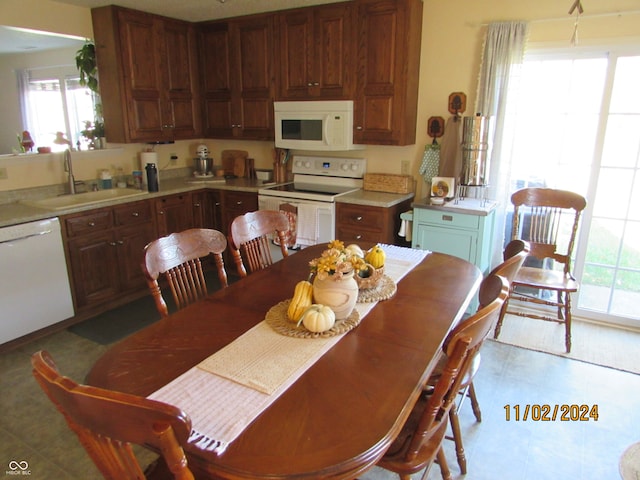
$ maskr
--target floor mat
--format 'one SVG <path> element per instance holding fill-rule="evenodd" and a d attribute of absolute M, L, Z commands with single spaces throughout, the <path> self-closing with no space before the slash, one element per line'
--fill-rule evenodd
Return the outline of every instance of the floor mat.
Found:
<path fill-rule="evenodd" d="M 567 354 L 564 346 L 565 326 L 556 323 L 509 315 L 505 316 L 498 342 L 595 364 L 613 368 L 640 375 L 640 332 L 636 331 L 602 325 L 574 319 L 572 323 L 572 346 L 571 353 Z M 492 339 L 493 331 L 488 338 Z"/>
<path fill-rule="evenodd" d="M 155 322 L 160 319 L 160 315 L 156 309 L 154 302 L 151 296 L 146 296 L 124 306 L 114 309 L 72 326 L 68 328 L 69 331 L 84 338 L 103 345 L 107 345 L 116 342 L 137 331 Z"/>

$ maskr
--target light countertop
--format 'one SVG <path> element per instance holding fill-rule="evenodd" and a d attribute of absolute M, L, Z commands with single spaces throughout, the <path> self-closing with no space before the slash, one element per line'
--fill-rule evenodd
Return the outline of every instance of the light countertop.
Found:
<path fill-rule="evenodd" d="M 497 202 L 490 200 L 485 200 L 473 198 L 463 198 L 453 199 L 444 203 L 443 205 L 433 205 L 428 198 L 424 198 L 411 204 L 414 209 L 418 208 L 429 209 L 482 216 L 486 216 L 496 208 L 498 204 Z"/>

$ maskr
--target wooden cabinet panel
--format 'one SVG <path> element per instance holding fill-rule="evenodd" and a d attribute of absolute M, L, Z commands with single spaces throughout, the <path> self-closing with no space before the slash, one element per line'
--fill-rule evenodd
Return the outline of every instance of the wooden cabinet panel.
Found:
<path fill-rule="evenodd" d="M 199 138 L 201 130 L 197 79 L 198 75 L 194 26 L 190 23 L 114 6 L 92 8 L 92 16 L 100 79 L 99 83 L 107 141 L 125 143 Z"/>
<path fill-rule="evenodd" d="M 378 207 L 344 203 L 340 202 L 336 203 L 336 237 L 347 244 L 368 241 L 379 243 L 403 244 L 397 234 L 400 223 L 400 214 L 410 208 L 411 198 L 390 207 Z"/>
<path fill-rule="evenodd" d="M 155 200 L 156 218 L 158 236 L 165 236 L 175 232 L 179 232 L 191 228 L 194 223 L 192 202 L 190 193 L 179 194 L 163 197 Z"/>
<path fill-rule="evenodd" d="M 71 275 L 73 295 L 77 314 L 101 306 L 119 302 L 125 295 L 146 290 L 146 286 L 140 265 L 142 261 L 144 246 L 157 237 L 151 202 L 146 200 L 61 217 L 65 227 L 66 251 Z"/>
<path fill-rule="evenodd" d="M 238 138 L 260 140 L 274 139 L 273 122 L 273 15 L 257 15 L 227 21 L 200 24 L 200 59 L 204 69 L 202 84 L 204 103 L 204 135 L 209 138 Z"/>
<path fill-rule="evenodd" d="M 102 230 L 91 234 L 78 237 L 68 241 L 67 248 L 70 267 L 76 312 L 94 304 L 104 302 L 115 296 L 119 291 L 117 263 L 114 235 L 112 230 Z"/>
<path fill-rule="evenodd" d="M 233 191 L 222 191 L 222 205 L 224 230 L 221 230 L 226 234 L 228 234 L 230 225 L 234 218 L 245 213 L 258 210 L 258 199 L 257 193 Z"/>
<path fill-rule="evenodd" d="M 415 143 L 422 15 L 422 0 L 360 0 L 358 4 L 357 23 L 357 58 L 356 91 L 354 107 L 354 142 L 361 144 L 403 145 Z"/>
<path fill-rule="evenodd" d="M 221 230 L 222 225 L 221 212 L 220 191 L 208 191 L 192 192 L 192 199 L 194 228 L 207 228 Z"/>
<path fill-rule="evenodd" d="M 278 15 L 278 51 L 279 64 L 278 95 L 281 100 L 308 99 L 350 99 L 352 94 L 353 70 L 352 52 L 356 50 L 352 38 L 352 3 L 342 3 L 283 12 Z"/>

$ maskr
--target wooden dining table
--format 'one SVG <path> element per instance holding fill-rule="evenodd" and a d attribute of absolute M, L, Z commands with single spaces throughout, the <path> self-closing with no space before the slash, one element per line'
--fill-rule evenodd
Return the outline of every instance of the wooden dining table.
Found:
<path fill-rule="evenodd" d="M 325 353 L 252 422 L 242 432 L 221 454 L 201 449 L 191 443 L 184 446 L 189 465 L 216 478 L 245 479 L 271 479 L 314 478 L 352 479 L 372 468 L 385 452 L 401 428 L 436 363 L 443 342 L 448 332 L 462 317 L 481 281 L 481 272 L 468 261 L 440 253 L 430 253 L 401 280 L 393 297 L 378 302 L 360 323 Z M 87 384 L 143 396 L 148 396 L 233 341 L 263 320 L 270 307 L 292 296 L 296 283 L 308 277 L 310 259 L 319 256 L 326 244 L 304 249 L 209 296 L 133 334 L 114 345 L 95 363 L 85 379 Z"/>

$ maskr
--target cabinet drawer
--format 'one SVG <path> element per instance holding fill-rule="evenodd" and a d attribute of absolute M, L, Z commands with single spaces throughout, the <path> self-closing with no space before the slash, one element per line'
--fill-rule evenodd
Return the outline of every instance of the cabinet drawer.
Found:
<path fill-rule="evenodd" d="M 381 209 L 368 207 L 356 206 L 350 206 L 340 205 L 337 209 L 337 223 L 338 227 L 358 227 L 358 229 L 363 229 L 380 232 L 384 228 L 385 214 Z"/>
<path fill-rule="evenodd" d="M 246 212 L 258 210 L 258 205 L 257 194 L 245 193 L 241 192 L 225 191 L 224 194 L 224 204 L 226 209 L 238 212 Z"/>
<path fill-rule="evenodd" d="M 114 220 L 116 226 L 134 225 L 140 223 L 152 221 L 152 214 L 151 203 L 144 201 L 125 205 L 114 209 Z"/>
<path fill-rule="evenodd" d="M 383 239 L 380 232 L 368 230 L 350 229 L 338 225 L 336 238 L 340 239 L 346 245 L 352 243 L 356 243 L 364 241 L 368 242 L 381 243 L 387 242 Z"/>
<path fill-rule="evenodd" d="M 72 217 L 64 219 L 65 229 L 69 237 L 103 231 L 112 227 L 113 225 L 113 219 L 111 209 L 96 211 L 89 214 Z"/>
<path fill-rule="evenodd" d="M 476 215 L 463 214 L 446 211 L 422 209 L 414 209 L 414 221 L 421 223 L 426 223 L 448 227 L 472 229 L 478 229 L 480 224 L 480 218 Z"/>

